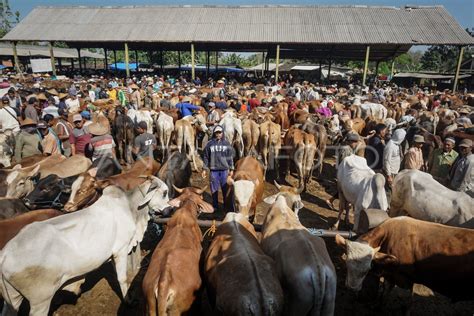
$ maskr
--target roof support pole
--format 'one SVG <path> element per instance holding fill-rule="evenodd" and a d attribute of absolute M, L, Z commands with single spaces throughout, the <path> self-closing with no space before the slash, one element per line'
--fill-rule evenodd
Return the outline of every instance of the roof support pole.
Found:
<path fill-rule="evenodd" d="M 117 70 L 117 59 L 116 50 L 115 49 L 113 50 L 114 60 L 115 70 Z"/>
<path fill-rule="evenodd" d="M 262 71 L 261 73 L 263 78 L 265 71 L 265 66 L 266 62 L 265 57 L 265 52 L 262 52 Z"/>
<path fill-rule="evenodd" d="M 138 72 L 138 52 L 139 51 L 135 50 L 135 59 L 136 67 L 135 69 L 137 69 L 134 71 Z"/>
<path fill-rule="evenodd" d="M 161 49 L 160 54 L 160 65 L 161 73 L 163 73 L 164 69 L 164 53 L 163 49 Z"/>
<path fill-rule="evenodd" d="M 206 77 L 209 78 L 210 64 L 210 51 L 207 51 L 206 54 Z"/>
<path fill-rule="evenodd" d="M 62 66 L 62 62 L 61 58 L 58 58 L 58 63 L 59 71 L 61 71 Z"/>
<path fill-rule="evenodd" d="M 379 65 L 379 61 L 376 62 L 375 75 L 375 79 L 377 82 L 378 75 Z"/>
<path fill-rule="evenodd" d="M 130 76 L 129 60 L 129 56 L 128 43 L 125 42 L 124 45 L 125 64 L 126 70 L 126 77 L 129 78 Z"/>
<path fill-rule="evenodd" d="M 393 78 L 395 66 L 395 59 L 392 59 L 391 67 L 390 80 Z"/>
<path fill-rule="evenodd" d="M 182 52 L 178 51 L 178 71 L 180 75 L 181 72 L 181 53 Z"/>
<path fill-rule="evenodd" d="M 106 48 L 104 48 L 104 58 L 105 56 L 104 65 L 104 70 L 108 70 L 108 57 L 107 53 L 108 53 Z"/>
<path fill-rule="evenodd" d="M 94 69 L 97 69 L 97 60 L 98 59 L 94 58 Z"/>
<path fill-rule="evenodd" d="M 322 77 L 322 60 L 319 60 L 319 80 L 321 83 Z"/>
<path fill-rule="evenodd" d="M 456 92 L 457 88 L 460 71 L 464 51 L 464 47 L 460 45 L 459 49 L 459 53 L 458 58 L 456 71 L 454 79 L 453 88 L 453 92 Z"/>
<path fill-rule="evenodd" d="M 82 66 L 81 55 L 80 48 L 77 48 L 78 55 L 79 69 L 82 74 Z"/>
<path fill-rule="evenodd" d="M 278 81 L 279 75 L 279 71 L 280 55 L 280 45 L 277 45 L 276 50 L 276 60 L 275 77 L 275 83 L 279 82 Z"/>
<path fill-rule="evenodd" d="M 219 54 L 218 56 L 218 51 L 216 51 L 216 57 L 215 70 L 215 74 L 217 77 L 218 67 L 218 60 Z"/>
<path fill-rule="evenodd" d="M 71 70 L 74 70 L 74 58 L 72 58 L 70 59 L 71 63 Z"/>
<path fill-rule="evenodd" d="M 13 54 L 15 69 L 18 75 L 21 71 L 18 55 L 17 50 L 17 42 L 12 42 L 13 50 Z"/>
<path fill-rule="evenodd" d="M 50 57 L 51 61 L 52 71 L 53 76 L 56 76 L 56 71 L 55 60 L 53 48 L 52 42 L 47 43 L 49 44 Z"/>
<path fill-rule="evenodd" d="M 330 79 L 331 71 L 332 61 L 333 60 L 329 59 L 328 68 L 328 75 L 327 80 L 330 85 L 331 80 Z"/>
<path fill-rule="evenodd" d="M 194 45 L 195 44 L 191 43 L 191 62 L 192 66 L 191 73 L 192 80 L 195 80 L 195 52 Z"/>
<path fill-rule="evenodd" d="M 365 86 L 366 84 L 367 73 L 369 60 L 370 52 L 370 46 L 367 46 L 366 51 L 365 61 L 364 66 L 363 78 L 362 82 L 362 86 Z"/>

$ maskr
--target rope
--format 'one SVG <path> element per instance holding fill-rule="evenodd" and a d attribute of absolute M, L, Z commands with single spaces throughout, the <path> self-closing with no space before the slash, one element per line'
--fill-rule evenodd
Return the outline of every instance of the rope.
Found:
<path fill-rule="evenodd" d="M 203 235 L 203 239 L 207 235 L 212 238 L 213 237 L 215 233 L 217 228 L 216 224 L 216 220 L 214 220 L 213 219 L 211 227 L 207 229 Z"/>

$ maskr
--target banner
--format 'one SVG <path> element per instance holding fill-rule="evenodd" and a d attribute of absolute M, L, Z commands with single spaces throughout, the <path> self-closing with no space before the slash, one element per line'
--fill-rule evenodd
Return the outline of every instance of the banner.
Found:
<path fill-rule="evenodd" d="M 52 70 L 51 60 L 49 59 L 32 59 L 30 60 L 32 71 L 33 73 L 44 72 L 51 72 Z"/>

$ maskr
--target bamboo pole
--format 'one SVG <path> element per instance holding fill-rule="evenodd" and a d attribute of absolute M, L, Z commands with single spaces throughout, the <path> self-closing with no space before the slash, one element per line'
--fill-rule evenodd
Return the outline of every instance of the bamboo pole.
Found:
<path fill-rule="evenodd" d="M 366 84 L 367 73 L 369 60 L 370 50 L 370 46 L 367 46 L 366 51 L 365 61 L 364 66 L 363 78 L 362 82 L 362 86 L 365 86 Z"/>
<path fill-rule="evenodd" d="M 277 83 L 278 82 L 279 72 L 280 53 L 280 45 L 277 45 L 276 50 L 276 60 L 275 77 L 275 83 Z"/>
<path fill-rule="evenodd" d="M 51 61 L 52 71 L 54 77 L 56 77 L 56 71 L 55 60 L 53 48 L 52 42 L 49 42 L 50 57 Z"/>
<path fill-rule="evenodd" d="M 125 57 L 126 76 L 128 79 L 130 76 L 129 59 L 129 56 L 128 43 L 124 43 Z"/>
<path fill-rule="evenodd" d="M 192 71 L 192 80 L 196 79 L 195 78 L 195 52 L 194 45 L 195 44 L 191 43 L 191 55 Z"/>
<path fill-rule="evenodd" d="M 453 88 L 453 92 L 456 92 L 457 88 L 460 71 L 464 51 L 464 47 L 462 46 L 460 46 L 459 50 L 459 54 L 458 59 L 456 71 L 454 79 Z"/>

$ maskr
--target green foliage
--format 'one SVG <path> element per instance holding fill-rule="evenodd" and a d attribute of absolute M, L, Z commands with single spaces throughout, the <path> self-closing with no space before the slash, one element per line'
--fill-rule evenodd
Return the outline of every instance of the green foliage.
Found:
<path fill-rule="evenodd" d="M 421 59 L 421 69 L 425 70 L 434 71 L 442 73 L 454 72 L 457 64 L 458 56 L 459 52 L 459 48 L 455 46 L 431 46 L 423 55 Z M 474 51 L 468 48 L 464 50 L 463 60 L 468 60 Z"/>
<path fill-rule="evenodd" d="M 8 2 L 8 0 L 3 0 L 0 4 L 0 38 L 4 36 L 18 23 L 20 19 L 20 15 L 19 11 L 13 12 L 12 12 Z"/>

